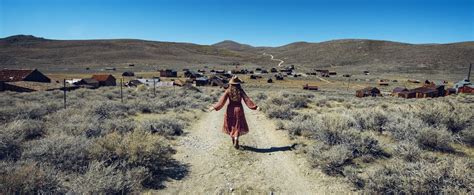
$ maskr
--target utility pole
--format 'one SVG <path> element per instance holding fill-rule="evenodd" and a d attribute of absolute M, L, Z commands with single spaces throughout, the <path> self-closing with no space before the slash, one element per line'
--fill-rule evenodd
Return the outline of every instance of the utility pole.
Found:
<path fill-rule="evenodd" d="M 349 90 L 350 82 L 350 78 L 348 78 L 348 79 L 347 92 Z"/>
<path fill-rule="evenodd" d="M 64 93 L 63 97 L 64 101 L 64 109 L 66 109 L 66 79 L 64 79 L 63 82 L 63 89 Z"/>
<path fill-rule="evenodd" d="M 121 99 L 121 103 L 123 103 L 123 91 L 122 87 L 123 83 L 123 78 L 121 78 L 120 87 L 120 93 Z"/>
<path fill-rule="evenodd" d="M 468 83 L 470 80 L 470 76 L 472 67 L 472 63 L 470 63 L 468 74 L 467 79 Z"/>

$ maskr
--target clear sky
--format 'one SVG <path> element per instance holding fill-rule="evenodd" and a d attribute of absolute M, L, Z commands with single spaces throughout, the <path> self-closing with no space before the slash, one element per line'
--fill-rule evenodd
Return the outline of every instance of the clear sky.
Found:
<path fill-rule="evenodd" d="M 232 40 L 257 46 L 278 46 L 297 41 L 319 42 L 328 40 L 353 38 L 387 40 L 414 43 L 441 43 L 467 41 L 474 41 L 474 0 L 316 0 L 312 1 L 298 0 L 201 0 L 193 1 L 189 0 L 0 0 L 0 38 L 18 34 L 28 34 L 53 39 L 103 39 L 130 38 L 162 41 L 189 42 L 201 44 L 211 44 L 224 40 Z"/>

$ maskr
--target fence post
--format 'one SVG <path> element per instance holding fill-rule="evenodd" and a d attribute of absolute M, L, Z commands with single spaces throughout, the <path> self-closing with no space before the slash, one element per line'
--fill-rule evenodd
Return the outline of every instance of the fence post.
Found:
<path fill-rule="evenodd" d="M 123 91 L 122 87 L 123 83 L 123 78 L 121 78 L 120 85 L 120 89 L 121 103 L 123 103 Z"/>
<path fill-rule="evenodd" d="M 156 81 L 154 76 L 153 78 L 153 87 L 154 97 L 156 97 Z"/>
<path fill-rule="evenodd" d="M 64 101 L 64 109 L 66 109 L 66 79 L 63 79 L 63 89 L 64 93 L 63 97 Z"/>

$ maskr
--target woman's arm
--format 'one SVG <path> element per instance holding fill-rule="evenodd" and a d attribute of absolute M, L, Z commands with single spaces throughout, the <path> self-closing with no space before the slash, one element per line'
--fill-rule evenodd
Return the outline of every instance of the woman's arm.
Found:
<path fill-rule="evenodd" d="M 222 96 L 221 96 L 219 100 L 216 104 L 212 106 L 215 109 L 213 110 L 219 111 L 224 105 L 225 107 L 226 102 L 228 98 L 228 94 L 226 90 Z"/>
<path fill-rule="evenodd" d="M 248 108 L 252 109 L 253 110 L 257 110 L 258 108 L 258 107 L 247 95 L 243 90 L 242 92 L 242 96 L 244 101 Z"/>

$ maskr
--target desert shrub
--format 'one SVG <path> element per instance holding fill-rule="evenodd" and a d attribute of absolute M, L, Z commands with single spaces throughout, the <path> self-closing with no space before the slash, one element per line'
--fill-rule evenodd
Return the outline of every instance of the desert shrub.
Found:
<path fill-rule="evenodd" d="M 44 124 L 42 121 L 36 120 L 26 119 L 22 119 L 24 120 L 17 120 L 10 123 L 5 127 L 5 131 L 6 131 L 11 134 L 13 134 L 19 136 L 21 140 L 29 140 L 42 136 L 45 132 L 44 128 Z"/>
<path fill-rule="evenodd" d="M 171 161 L 171 156 L 174 151 L 169 147 L 161 136 L 141 130 L 136 130 L 122 135 L 116 132 L 111 133 L 103 137 L 97 139 L 90 151 L 92 157 L 98 161 L 102 161 L 108 165 L 122 163 L 128 169 L 140 167 L 146 168 L 149 171 L 150 177 L 148 177 L 146 183 L 150 183 L 150 180 L 154 180 L 158 179 L 162 167 Z"/>
<path fill-rule="evenodd" d="M 103 163 L 94 161 L 89 166 L 87 170 L 84 174 L 75 175 L 70 181 L 64 183 L 70 192 L 79 193 L 93 194 L 97 193 L 116 194 L 120 193 L 121 194 L 126 193 L 135 192 L 141 189 L 141 183 L 147 176 L 147 170 L 143 168 L 135 168 L 128 171 L 124 171 L 120 169 L 118 169 L 117 165 L 111 165 L 107 166 Z"/>
<path fill-rule="evenodd" d="M 177 136 L 182 134 L 185 124 L 183 121 L 176 118 L 166 117 L 163 118 L 148 120 L 142 122 L 141 124 L 141 128 L 146 131 L 148 131 L 152 133 L 155 133 L 166 136 Z"/>
<path fill-rule="evenodd" d="M 114 119 L 106 120 L 103 125 L 107 132 L 116 131 L 122 133 L 124 133 L 132 131 L 137 127 L 135 120 L 128 118 L 124 119 Z"/>
<path fill-rule="evenodd" d="M 13 162 L 0 162 L 0 190 L 2 193 L 13 194 L 44 194 L 57 193 L 60 187 L 60 182 L 57 170 L 51 167 L 44 164 L 40 164 L 32 161 L 20 161 L 15 163 Z"/>
<path fill-rule="evenodd" d="M 288 124 L 286 128 L 288 131 L 290 135 L 302 135 L 306 137 L 314 137 L 314 136 L 318 130 L 319 125 L 319 121 L 313 116 L 304 114 L 302 115 L 298 115 L 288 122 Z"/>
<path fill-rule="evenodd" d="M 474 180 L 473 162 L 468 160 L 462 159 L 453 160 L 451 159 L 443 159 L 433 163 L 425 161 L 410 162 L 406 163 L 401 161 L 393 161 L 374 171 L 368 172 L 368 178 L 364 181 L 365 185 L 365 191 L 372 193 L 385 193 L 398 194 L 402 193 L 417 194 L 421 193 L 424 194 L 440 193 L 445 192 L 467 193 L 472 191 L 474 186 L 473 184 Z"/>
<path fill-rule="evenodd" d="M 256 101 L 259 102 L 267 99 L 269 97 L 265 94 L 260 92 L 261 93 L 258 93 L 254 96 Z"/>
<path fill-rule="evenodd" d="M 395 156 L 400 157 L 406 161 L 413 162 L 420 160 L 421 154 L 422 154 L 422 150 L 415 144 L 411 142 L 405 141 L 403 141 L 401 142 L 395 146 L 394 151 Z"/>
<path fill-rule="evenodd" d="M 277 130 L 281 130 L 285 129 L 285 124 L 282 120 L 278 120 L 275 122 L 275 126 Z"/>
<path fill-rule="evenodd" d="M 58 169 L 66 171 L 83 171 L 88 164 L 90 159 L 88 152 L 88 148 L 90 145 L 91 141 L 86 138 L 81 136 L 55 135 L 38 140 L 34 140 L 30 142 L 26 143 L 26 147 L 23 153 L 22 158 L 32 160 L 39 162 L 46 162 Z"/>
<path fill-rule="evenodd" d="M 331 175 L 342 174 L 344 169 L 344 165 L 345 165 L 353 159 L 352 153 L 348 147 L 344 145 L 337 145 L 333 147 L 321 144 L 317 144 L 309 150 L 309 159 L 312 165 L 320 168 L 327 174 Z"/>
<path fill-rule="evenodd" d="M 107 119 L 118 118 L 125 117 L 127 113 L 128 108 L 124 105 L 118 102 L 110 102 L 106 101 L 108 102 L 96 102 L 92 104 L 91 113 L 98 117 L 100 119 L 98 120 Z"/>
<path fill-rule="evenodd" d="M 419 130 L 419 132 L 415 135 L 418 142 L 421 147 L 423 148 L 435 150 L 446 151 L 452 151 L 452 147 L 449 145 L 452 143 L 453 139 L 452 135 L 446 129 L 442 128 L 440 128 L 426 127 Z"/>
<path fill-rule="evenodd" d="M 289 101 L 282 96 L 274 96 L 270 97 L 267 101 L 267 104 L 280 105 L 286 105 L 290 104 L 290 101 Z"/>
<path fill-rule="evenodd" d="M 459 135 L 460 137 L 460 141 L 461 141 L 471 146 L 474 146 L 474 127 L 470 127 L 472 128 L 465 129 L 461 131 Z"/>
<path fill-rule="evenodd" d="M 2 129 L 0 132 L 0 160 L 13 159 L 13 160 L 18 159 L 21 155 L 21 139 L 18 138 L 18 135 L 14 134 L 9 131 L 6 131 Z"/>
<path fill-rule="evenodd" d="M 354 117 L 361 129 L 366 130 L 370 130 L 381 131 L 385 129 L 385 126 L 389 120 L 388 118 L 388 114 L 384 111 L 378 108 L 373 108 L 375 109 L 362 109 L 355 112 L 351 115 Z"/>
<path fill-rule="evenodd" d="M 426 123 L 432 126 L 438 127 L 439 126 L 446 126 L 451 132 L 456 133 L 460 131 L 469 126 L 472 119 L 474 115 L 471 108 L 467 107 L 467 105 L 463 105 L 459 106 L 452 102 L 446 102 L 440 101 L 435 103 L 429 104 L 424 104 L 420 105 L 420 111 L 418 111 L 418 116 Z"/>
<path fill-rule="evenodd" d="M 271 118 L 287 120 L 290 120 L 298 114 L 295 112 L 286 104 L 287 105 L 280 105 L 282 106 L 274 105 L 265 105 L 263 108 L 267 117 Z"/>
<path fill-rule="evenodd" d="M 406 116 L 404 117 L 400 115 L 394 115 L 393 118 L 392 116 L 386 126 L 386 130 L 390 133 L 392 137 L 399 141 L 407 140 L 412 141 L 416 141 L 416 136 L 414 135 L 417 135 L 419 130 L 428 127 L 421 119 L 411 116 Z"/>
<path fill-rule="evenodd" d="M 291 101 L 291 106 L 294 108 L 298 109 L 299 108 L 307 108 L 308 106 L 308 104 L 309 100 L 305 97 L 301 96 L 291 96 L 289 99 L 290 103 Z"/>

